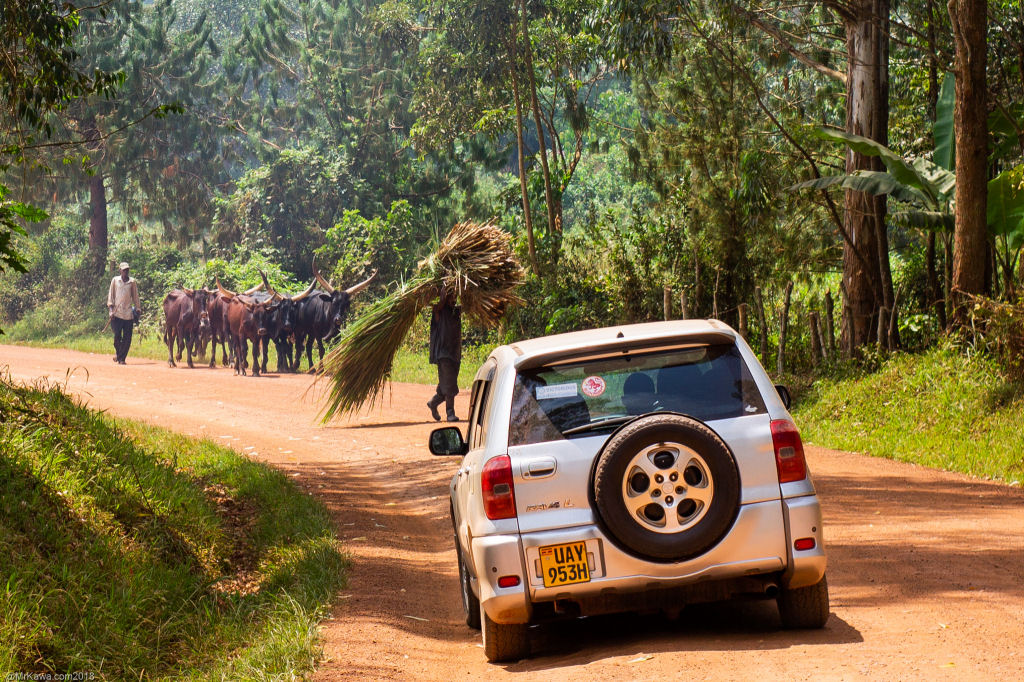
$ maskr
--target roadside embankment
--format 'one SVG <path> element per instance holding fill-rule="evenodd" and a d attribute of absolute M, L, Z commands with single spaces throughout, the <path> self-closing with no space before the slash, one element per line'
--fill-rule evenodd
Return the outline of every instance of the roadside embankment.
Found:
<path fill-rule="evenodd" d="M 994 360 L 982 354 L 967 354 L 961 349 L 938 347 L 917 355 L 895 354 L 874 372 L 837 380 L 819 379 L 795 406 L 794 413 L 806 441 L 833 449 L 865 453 L 1017 484 L 1024 480 L 1024 385 L 1006 378 Z"/>
<path fill-rule="evenodd" d="M 111 417 L 85 408 L 55 385 L 17 386 L 0 376 L 0 622 L 0 671 L 95 673 L 95 679 L 195 678 L 200 679 L 290 679 L 311 670 L 320 656 L 318 622 L 345 581 L 346 564 L 324 505 L 299 489 L 284 474 L 217 445 Z"/>

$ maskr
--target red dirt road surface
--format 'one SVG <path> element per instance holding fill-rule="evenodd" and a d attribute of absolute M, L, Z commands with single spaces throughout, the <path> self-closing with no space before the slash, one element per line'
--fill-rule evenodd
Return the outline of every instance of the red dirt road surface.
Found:
<path fill-rule="evenodd" d="M 281 468 L 329 507 L 352 562 L 350 580 L 323 626 L 325 659 L 314 679 L 500 679 L 587 680 L 756 680 L 760 679 L 911 680 L 1012 680 L 1024 678 L 1024 490 L 862 455 L 808 448 L 808 458 L 824 508 L 832 616 L 820 631 L 781 631 L 774 602 L 742 602 L 688 607 L 677 617 L 624 615 L 574 620 L 530 629 L 533 658 L 506 665 L 486 664 L 478 633 L 463 625 L 446 487 L 459 459 L 431 457 L 424 444 L 432 427 L 425 405 L 432 387 L 396 383 L 383 407 L 322 427 L 309 376 L 235 377 L 229 369 L 169 369 L 164 362 L 129 357 L 127 366 L 117 366 L 108 356 L 0 345 L 0 369 L 23 383 L 46 377 L 82 397 L 90 406 L 214 441 Z M 466 391 L 456 403 L 460 415 L 467 413 Z"/>

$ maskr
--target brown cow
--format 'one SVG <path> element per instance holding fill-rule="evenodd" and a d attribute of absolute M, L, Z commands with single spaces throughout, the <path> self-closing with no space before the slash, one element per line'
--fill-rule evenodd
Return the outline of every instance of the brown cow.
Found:
<path fill-rule="evenodd" d="M 262 301 L 256 299 L 249 295 L 237 294 L 223 288 L 217 281 L 220 296 L 228 302 L 226 316 L 234 358 L 235 374 L 246 375 L 248 348 L 249 341 L 253 342 L 253 356 L 252 373 L 254 377 L 260 375 L 259 350 L 261 337 L 267 335 L 266 320 L 279 304 L 273 299 Z"/>
<path fill-rule="evenodd" d="M 209 294 L 205 289 L 175 289 L 168 293 L 162 303 L 165 316 L 165 327 L 164 340 L 168 349 L 168 362 L 170 367 L 176 367 L 173 347 L 177 342 L 177 360 L 181 359 L 183 350 L 187 351 L 187 362 L 189 367 L 193 368 L 193 349 L 200 335 L 209 325 L 207 306 Z"/>
<path fill-rule="evenodd" d="M 227 318 L 227 309 L 229 300 L 220 295 L 218 290 L 211 291 L 207 308 L 210 323 L 208 332 L 200 337 L 201 352 L 204 356 L 208 342 L 211 346 L 210 369 L 216 366 L 216 347 L 219 342 L 221 346 L 222 356 L 222 364 L 226 367 L 233 363 L 233 350 Z M 262 283 L 241 293 L 247 296 L 251 296 L 264 287 Z M 225 289 L 229 293 L 235 296 L 234 292 Z M 229 362 L 229 348 L 232 354 Z"/>

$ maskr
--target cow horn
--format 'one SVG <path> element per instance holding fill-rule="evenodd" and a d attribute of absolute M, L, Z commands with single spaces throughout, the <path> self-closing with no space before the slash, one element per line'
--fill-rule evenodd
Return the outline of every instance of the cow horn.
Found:
<path fill-rule="evenodd" d="M 261 276 L 262 282 L 266 290 L 271 296 L 271 300 L 278 300 L 284 297 L 272 288 L 265 274 L 262 270 L 259 270 Z"/>
<path fill-rule="evenodd" d="M 349 296 L 354 296 L 366 288 L 375 277 L 377 273 L 375 269 L 367 279 L 347 289 L 346 292 Z"/>
<path fill-rule="evenodd" d="M 264 287 L 264 283 L 263 282 L 241 293 L 244 295 L 251 295 L 262 289 Z"/>
<path fill-rule="evenodd" d="M 218 290 L 220 295 L 228 299 L 234 298 L 236 294 L 224 288 L 220 282 L 219 283 L 219 278 L 216 278 L 216 282 Z"/>
<path fill-rule="evenodd" d="M 297 302 L 302 300 L 308 296 L 313 290 L 317 282 L 314 280 L 305 291 L 300 294 L 291 297 L 291 301 Z"/>
<path fill-rule="evenodd" d="M 315 256 L 313 262 L 313 272 L 317 282 L 329 293 L 333 294 L 335 291 L 334 287 L 325 279 L 321 275 L 315 264 Z"/>
<path fill-rule="evenodd" d="M 194 294 L 194 290 L 192 289 L 187 288 L 183 287 L 182 289 L 187 295 L 191 296 Z"/>

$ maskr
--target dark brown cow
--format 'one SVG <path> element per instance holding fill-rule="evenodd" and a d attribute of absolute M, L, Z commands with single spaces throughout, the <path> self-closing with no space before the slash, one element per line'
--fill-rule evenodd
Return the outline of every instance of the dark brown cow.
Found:
<path fill-rule="evenodd" d="M 254 377 L 260 375 L 259 348 L 261 337 L 267 335 L 266 320 L 278 305 L 273 299 L 262 301 L 256 299 L 249 295 L 233 293 L 223 288 L 218 281 L 219 295 L 228 302 L 226 315 L 234 356 L 235 374 L 246 375 L 246 370 L 249 366 L 247 359 L 249 342 L 253 342 L 253 354 L 252 373 Z"/>
<path fill-rule="evenodd" d="M 377 274 L 376 270 L 365 280 L 347 289 L 336 289 L 331 282 L 322 277 L 317 269 L 314 260 L 313 269 L 316 280 L 323 288 L 314 290 L 305 297 L 295 316 L 294 335 L 296 346 L 294 369 L 298 369 L 304 347 L 311 373 L 314 369 L 312 351 L 314 342 L 318 347 L 321 366 L 324 354 L 324 341 L 332 339 L 341 329 L 349 310 L 352 298 L 368 287 Z"/>
<path fill-rule="evenodd" d="M 209 293 L 204 289 L 175 289 L 168 293 L 162 303 L 165 316 L 165 327 L 164 340 L 168 349 L 168 362 L 170 367 L 176 367 L 173 346 L 177 343 L 177 360 L 181 359 L 183 350 L 187 351 L 187 361 L 189 368 L 193 367 L 193 349 L 204 329 L 209 328 L 209 319 L 207 308 Z"/>
<path fill-rule="evenodd" d="M 227 318 L 227 308 L 230 300 L 221 296 L 218 289 L 210 292 L 207 308 L 210 323 L 208 332 L 200 338 L 202 354 L 205 354 L 208 342 L 212 346 L 209 367 L 215 367 L 216 359 L 216 345 L 221 344 L 222 364 L 226 367 L 233 363 L 233 350 Z M 265 286 L 261 283 L 256 286 L 241 293 L 242 295 L 251 296 Z M 232 354 L 229 362 L 229 349 Z M 224 290 L 233 295 L 232 291 Z"/>
<path fill-rule="evenodd" d="M 286 371 L 293 371 L 290 360 L 292 347 L 291 340 L 293 334 L 296 311 L 301 303 L 313 290 L 316 282 L 311 283 L 307 289 L 298 295 L 292 296 L 281 294 L 272 288 L 265 274 L 261 271 L 262 281 L 270 299 L 277 302 L 277 306 L 264 322 L 268 332 L 262 339 L 261 352 L 262 356 L 261 369 L 263 373 L 267 373 L 267 363 L 269 342 L 273 339 L 277 353 L 277 369 L 279 373 Z"/>

